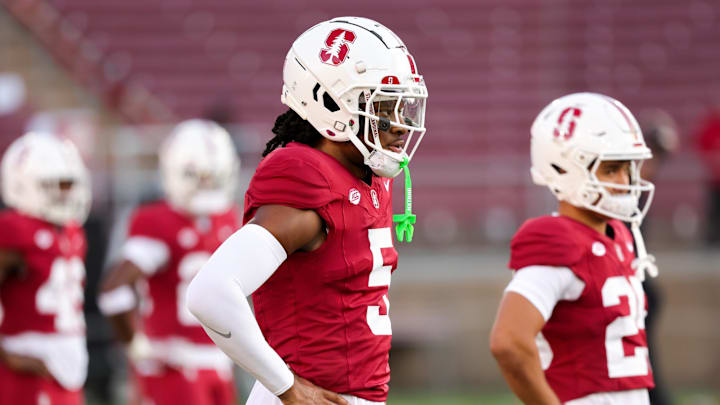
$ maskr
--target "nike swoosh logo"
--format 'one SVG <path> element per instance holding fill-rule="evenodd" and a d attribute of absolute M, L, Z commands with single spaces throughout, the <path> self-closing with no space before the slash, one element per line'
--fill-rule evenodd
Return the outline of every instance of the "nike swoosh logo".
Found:
<path fill-rule="evenodd" d="M 231 336 L 231 332 L 229 331 L 226 333 L 222 333 L 206 325 L 207 328 L 219 335 L 227 339 L 229 339 Z"/>
<path fill-rule="evenodd" d="M 389 190 L 390 181 L 388 180 L 387 179 L 384 183 L 384 185 L 386 189 L 386 191 L 390 191 Z"/>

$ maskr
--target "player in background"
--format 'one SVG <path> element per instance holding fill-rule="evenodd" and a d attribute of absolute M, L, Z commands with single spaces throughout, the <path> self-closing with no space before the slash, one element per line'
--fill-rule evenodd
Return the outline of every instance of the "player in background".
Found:
<path fill-rule="evenodd" d="M 388 294 L 392 271 L 397 267 L 397 252 L 392 245 L 391 179 L 405 169 L 406 192 L 410 193 L 407 166 L 425 132 L 424 117 L 427 90 L 410 54 L 396 34 L 375 21 L 356 17 L 345 17 L 319 23 L 299 36 L 287 54 L 283 72 L 284 86 L 280 100 L 291 109 L 276 119 L 274 133 L 246 193 L 243 226 L 221 246 L 192 282 L 188 291 L 188 304 L 213 339 L 234 361 L 258 379 L 246 404 L 382 404 L 386 401 L 390 369 L 388 363 L 391 335 Z M 407 198 L 405 214 L 396 216 L 400 240 L 411 239 L 414 220 Z M 245 298 L 252 294 L 255 312 L 254 317 Z"/>
<path fill-rule="evenodd" d="M 160 169 L 165 196 L 164 200 L 143 205 L 136 209 L 131 217 L 121 261 L 104 277 L 98 302 L 100 309 L 109 319 L 118 340 L 125 345 L 142 402 L 157 405 L 170 405 L 185 403 L 197 405 L 229 405 L 235 403 L 231 360 L 215 346 L 185 306 L 186 290 L 191 280 L 217 247 L 240 226 L 234 199 L 239 163 L 229 134 L 214 122 L 194 119 L 180 123 L 164 142 L 159 153 Z"/>
<path fill-rule="evenodd" d="M 86 378 L 88 361 L 83 311 L 83 287 L 85 276 L 84 260 L 86 249 L 85 235 L 81 226 L 89 213 L 91 197 L 88 173 L 77 150 L 71 142 L 46 133 L 29 133 L 13 141 L 4 155 L 1 169 L 2 197 L 9 210 L 0 213 L 0 404 L 25 405 L 79 405 L 84 402 L 82 388 Z"/>
<path fill-rule="evenodd" d="M 531 172 L 535 184 L 548 186 L 559 201 L 558 215 L 535 218 L 524 223 L 512 239 L 509 267 L 514 270 L 513 278 L 505 291 L 491 334 L 490 348 L 512 390 L 525 404 L 620 405 L 649 405 L 648 391 L 653 385 L 644 325 L 646 301 L 641 283 L 646 273 L 657 275 L 653 257 L 646 254 L 639 226 L 651 203 L 654 186 L 640 177 L 642 162 L 652 157 L 636 121 L 628 109 L 615 99 L 595 93 L 578 93 L 559 98 L 543 109 L 534 122 L 531 131 Z M 643 193 L 649 194 L 642 207 L 639 202 Z M 631 222 L 631 233 L 621 221 Z M 637 259 L 633 247 L 633 235 L 637 244 Z"/>

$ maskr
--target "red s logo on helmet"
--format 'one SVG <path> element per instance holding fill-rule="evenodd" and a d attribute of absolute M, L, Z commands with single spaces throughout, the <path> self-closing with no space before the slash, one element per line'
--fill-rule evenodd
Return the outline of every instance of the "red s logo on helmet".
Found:
<path fill-rule="evenodd" d="M 582 112 L 579 108 L 572 107 L 568 107 L 562 111 L 558 119 L 557 124 L 553 131 L 553 135 L 557 138 L 561 137 L 566 140 L 570 139 L 573 135 L 576 125 L 576 120 L 581 116 Z M 561 132 L 562 128 L 566 130 L 562 134 Z"/>
<path fill-rule="evenodd" d="M 323 48 L 320 52 L 320 58 L 323 63 L 329 64 L 335 66 L 342 64 L 345 60 L 349 51 L 349 47 L 348 44 L 354 42 L 356 36 L 353 32 L 343 29 L 338 28 L 331 32 L 325 41 L 326 48 Z"/>

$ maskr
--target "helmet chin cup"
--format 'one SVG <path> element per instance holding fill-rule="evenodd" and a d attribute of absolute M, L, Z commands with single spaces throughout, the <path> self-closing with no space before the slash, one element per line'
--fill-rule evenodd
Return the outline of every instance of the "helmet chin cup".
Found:
<path fill-rule="evenodd" d="M 637 195 L 631 194 L 613 195 L 604 191 L 601 195 L 600 201 L 595 205 L 585 204 L 585 207 L 593 211 L 608 217 L 628 222 L 640 220 L 643 219 L 637 216 L 638 210 L 639 199 Z M 596 196 L 597 196 L 597 193 L 592 193 Z"/>
<path fill-rule="evenodd" d="M 187 206 L 191 213 L 198 216 L 219 214 L 230 208 L 232 202 L 228 193 L 223 190 L 217 190 L 215 191 L 199 191 L 189 199 Z"/>
<path fill-rule="evenodd" d="M 621 195 L 607 195 L 600 201 L 600 207 L 607 212 L 616 213 L 618 217 L 627 218 L 632 217 L 636 211 L 638 206 L 639 200 L 636 196 L 629 194 L 625 194 Z"/>
<path fill-rule="evenodd" d="M 402 154 L 392 153 L 398 155 L 399 159 L 396 159 L 390 156 L 390 152 L 386 152 L 384 153 L 377 150 L 374 150 L 367 155 L 364 162 L 377 176 L 388 178 L 395 178 L 401 171 L 400 163 L 408 156 L 403 152 Z"/>

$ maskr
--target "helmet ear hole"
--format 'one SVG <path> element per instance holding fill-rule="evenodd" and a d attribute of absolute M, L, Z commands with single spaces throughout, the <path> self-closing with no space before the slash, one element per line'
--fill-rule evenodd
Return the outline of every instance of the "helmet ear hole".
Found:
<path fill-rule="evenodd" d="M 551 166 L 558 174 L 562 175 L 566 173 L 567 173 L 567 171 L 559 166 L 559 165 L 553 163 Z"/>
<path fill-rule="evenodd" d="M 335 112 L 340 110 L 339 106 L 337 104 L 327 92 L 323 93 L 323 104 L 327 110 L 331 112 Z"/>
<path fill-rule="evenodd" d="M 320 84 L 318 83 L 316 83 L 315 87 L 314 87 L 312 92 L 313 94 L 313 99 L 316 101 L 318 101 L 318 97 L 317 95 L 318 91 L 320 88 Z"/>

